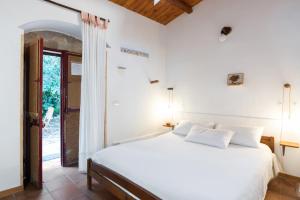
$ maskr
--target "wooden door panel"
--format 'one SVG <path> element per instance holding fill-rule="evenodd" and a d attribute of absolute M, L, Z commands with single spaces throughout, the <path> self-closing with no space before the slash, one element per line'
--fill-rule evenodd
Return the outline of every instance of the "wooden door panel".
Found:
<path fill-rule="evenodd" d="M 81 64 L 82 62 L 82 61 L 81 57 L 77 56 L 71 56 L 73 55 L 69 56 L 68 57 L 68 91 L 67 108 L 70 109 L 80 109 L 80 104 L 81 86 L 81 76 L 79 75 L 73 75 L 72 72 L 72 64 Z"/>
<path fill-rule="evenodd" d="M 81 87 L 81 81 L 72 81 L 72 82 L 68 84 L 68 110 L 80 109 L 80 97 L 81 93 L 79 88 Z"/>
<path fill-rule="evenodd" d="M 38 113 L 38 100 L 39 82 L 39 62 L 38 57 L 39 51 L 38 46 L 38 42 L 29 47 L 29 52 L 29 97 L 29 112 L 32 113 Z"/>
<path fill-rule="evenodd" d="M 79 112 L 77 111 L 75 112 L 69 112 L 65 117 L 65 150 L 66 148 L 65 157 L 65 161 L 66 165 L 70 165 L 78 163 L 79 142 Z"/>
<path fill-rule="evenodd" d="M 28 87 L 28 109 L 30 125 L 30 131 L 29 135 L 30 139 L 30 172 L 31 176 L 30 181 L 38 188 L 42 188 L 42 126 L 42 70 L 43 48 L 43 40 L 41 39 L 30 45 L 29 50 L 29 64 L 28 68 L 29 74 L 28 78 L 29 82 Z"/>
<path fill-rule="evenodd" d="M 72 63 L 81 64 L 81 56 L 73 55 L 68 55 L 64 57 L 67 58 L 66 66 L 66 81 L 64 81 L 65 95 L 65 107 L 63 115 L 64 123 L 64 130 L 63 139 L 64 143 L 63 154 L 63 166 L 69 166 L 78 163 L 79 143 L 79 124 L 80 106 L 81 84 L 81 75 L 72 75 Z"/>
<path fill-rule="evenodd" d="M 39 166 L 40 168 L 39 163 L 39 127 L 35 126 L 32 126 L 30 130 L 30 140 L 31 140 L 30 144 L 31 158 L 30 156 L 31 168 L 31 182 L 37 187 L 39 187 Z"/>

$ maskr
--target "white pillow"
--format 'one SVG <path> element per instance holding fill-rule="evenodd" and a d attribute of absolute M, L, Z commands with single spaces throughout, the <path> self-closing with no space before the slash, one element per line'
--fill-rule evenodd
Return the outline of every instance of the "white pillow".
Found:
<path fill-rule="evenodd" d="M 185 141 L 190 142 L 198 143 L 202 144 L 216 147 L 224 149 L 227 148 L 233 135 L 234 135 L 234 132 L 229 130 L 213 129 L 205 129 L 200 127 L 194 126 L 189 133 L 185 139 Z"/>
<path fill-rule="evenodd" d="M 261 137 L 263 133 L 264 128 L 262 127 L 252 127 L 232 126 L 227 126 L 219 124 L 218 126 L 217 124 L 217 129 L 226 129 L 235 132 L 234 136 L 232 138 L 230 143 L 244 146 L 258 148 L 260 143 Z"/>
<path fill-rule="evenodd" d="M 176 134 L 180 135 L 185 136 L 189 133 L 191 129 L 194 125 L 198 125 L 204 128 L 208 128 L 212 129 L 215 125 L 215 123 L 211 122 L 203 123 L 205 122 L 201 123 L 193 123 L 187 120 L 184 120 L 182 121 L 177 125 L 173 131 L 174 134 Z"/>

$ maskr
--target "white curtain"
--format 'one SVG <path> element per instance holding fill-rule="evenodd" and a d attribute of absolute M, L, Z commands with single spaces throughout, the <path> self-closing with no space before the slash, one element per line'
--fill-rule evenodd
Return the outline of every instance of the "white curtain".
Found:
<path fill-rule="evenodd" d="M 87 13 L 82 13 L 82 38 L 83 46 L 82 67 L 81 90 L 80 122 L 79 139 L 79 171 L 83 172 L 87 172 L 87 159 L 91 157 L 96 152 L 104 148 L 105 110 L 105 93 L 106 87 L 105 83 L 106 63 L 106 35 L 107 23 L 94 16 Z"/>

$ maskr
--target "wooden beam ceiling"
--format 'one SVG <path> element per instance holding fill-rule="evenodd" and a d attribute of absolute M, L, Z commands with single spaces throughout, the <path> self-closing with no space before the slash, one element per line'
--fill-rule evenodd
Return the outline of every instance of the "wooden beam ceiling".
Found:
<path fill-rule="evenodd" d="M 154 0 L 109 0 L 112 2 L 117 4 L 130 10 L 138 13 L 146 17 L 165 25 L 172 21 L 179 16 L 185 12 L 190 14 L 193 10 L 193 6 L 197 5 L 198 3 L 202 1 L 203 0 L 160 0 L 155 6 L 154 4 Z"/>

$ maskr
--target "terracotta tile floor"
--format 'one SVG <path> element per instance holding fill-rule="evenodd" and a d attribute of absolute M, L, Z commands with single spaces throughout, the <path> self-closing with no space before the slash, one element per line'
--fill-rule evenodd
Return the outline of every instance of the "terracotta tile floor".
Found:
<path fill-rule="evenodd" d="M 93 190 L 89 191 L 87 188 L 86 179 L 86 175 L 79 173 L 77 167 L 71 167 L 63 168 L 56 165 L 53 162 L 52 164 L 44 167 L 43 180 L 44 180 L 43 189 L 39 191 L 30 185 L 25 188 L 25 191 L 2 199 L 0 200 L 115 200 L 117 199 L 105 190 L 96 182 L 93 183 Z"/>
<path fill-rule="evenodd" d="M 30 185 L 25 188 L 25 191 L 12 196 L 7 197 L 0 200 L 115 200 L 117 199 L 99 185 L 95 180 L 93 183 L 93 190 L 91 191 L 88 190 L 86 184 L 86 175 L 79 173 L 77 167 L 71 167 L 63 168 L 59 166 L 59 160 L 55 160 L 49 163 L 44 167 L 43 180 L 44 178 L 43 190 L 37 190 L 32 186 Z M 285 177 L 279 177 L 270 182 L 268 191 L 265 200 L 291 200 L 300 199 L 300 191 L 297 190 L 300 186 L 299 179 L 288 179 Z"/>
<path fill-rule="evenodd" d="M 300 200 L 300 179 L 296 177 L 291 177 L 279 174 L 279 176 L 278 176 L 270 182 L 268 186 L 268 191 L 265 200 Z"/>

